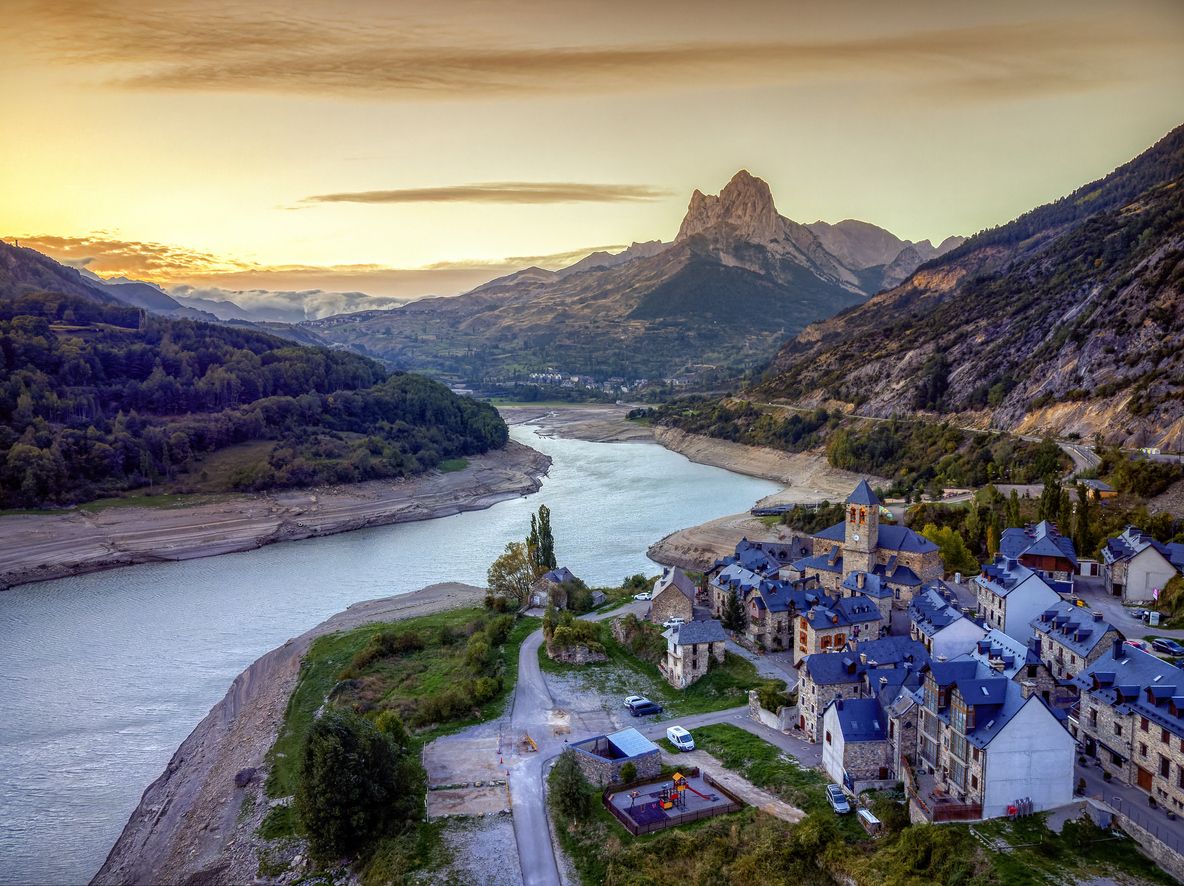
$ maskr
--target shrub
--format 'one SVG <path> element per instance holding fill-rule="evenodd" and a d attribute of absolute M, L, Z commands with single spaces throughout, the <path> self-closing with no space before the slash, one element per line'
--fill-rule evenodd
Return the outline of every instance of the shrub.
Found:
<path fill-rule="evenodd" d="M 343 674 L 356 674 L 376 661 L 389 657 L 424 650 L 425 642 L 416 631 L 409 631 L 397 633 L 393 631 L 384 631 L 375 635 L 356 653 L 349 666 Z"/>
<path fill-rule="evenodd" d="M 582 820 L 590 814 L 592 807 L 589 784 L 576 762 L 574 752 L 568 749 L 559 757 L 549 778 L 549 797 L 554 809 L 561 815 L 571 819 Z"/>
<path fill-rule="evenodd" d="M 630 783 L 636 780 L 637 776 L 637 770 L 635 764 L 631 762 L 627 762 L 621 767 L 620 774 L 620 782 L 626 784 Z"/>

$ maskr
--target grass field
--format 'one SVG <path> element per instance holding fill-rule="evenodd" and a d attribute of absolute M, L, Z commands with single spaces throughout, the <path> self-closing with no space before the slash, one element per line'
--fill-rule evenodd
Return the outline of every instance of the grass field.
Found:
<path fill-rule="evenodd" d="M 564 674 L 578 679 L 587 691 L 623 698 L 631 694 L 643 695 L 665 707 L 663 719 L 736 707 L 747 703 L 747 692 L 768 681 L 760 677 L 752 664 L 739 656 L 727 652 L 724 664 L 713 664 L 707 675 L 683 691 L 674 688 L 665 681 L 656 665 L 638 658 L 613 638 L 606 624 L 601 638 L 609 661 L 590 665 L 570 665 L 552 661 L 540 647 L 540 666 L 545 673 Z"/>
<path fill-rule="evenodd" d="M 469 461 L 464 458 L 454 458 L 441 461 L 437 467 L 440 472 L 445 473 L 458 472 L 463 470 L 468 467 Z"/>

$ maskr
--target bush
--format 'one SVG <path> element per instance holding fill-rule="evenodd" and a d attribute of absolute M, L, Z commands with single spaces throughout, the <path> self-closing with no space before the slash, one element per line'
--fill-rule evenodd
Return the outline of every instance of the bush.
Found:
<path fill-rule="evenodd" d="M 356 653 L 349 666 L 343 673 L 343 677 L 356 674 L 376 661 L 397 655 L 420 651 L 425 648 L 425 642 L 416 631 L 409 631 L 398 633 L 391 631 L 384 631 L 375 635 Z"/>
<path fill-rule="evenodd" d="M 624 784 L 630 784 L 637 779 L 637 770 L 635 764 L 631 762 L 627 762 L 621 767 L 619 781 Z"/>
<path fill-rule="evenodd" d="M 563 752 L 556 763 L 549 778 L 549 799 L 556 812 L 569 819 L 581 820 L 587 818 L 592 809 L 592 801 L 590 793 L 590 785 L 577 764 L 573 751 L 569 749 Z"/>
<path fill-rule="evenodd" d="M 296 794 L 296 809 L 307 833 L 311 854 L 323 861 L 331 861 L 363 851 L 396 824 L 419 816 L 424 777 L 415 756 L 398 747 L 368 721 L 348 711 L 330 710 L 312 724 L 304 747 L 299 785 Z"/>

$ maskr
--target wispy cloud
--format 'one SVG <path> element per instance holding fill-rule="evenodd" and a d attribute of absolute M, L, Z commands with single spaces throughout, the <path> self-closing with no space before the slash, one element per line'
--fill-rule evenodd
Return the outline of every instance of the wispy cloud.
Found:
<path fill-rule="evenodd" d="M 922 93 L 987 99 L 1084 91 L 1109 85 L 1126 76 L 1123 64 L 1148 36 L 1130 34 L 1114 23 L 1073 18 L 889 33 L 854 39 L 765 41 L 701 40 L 678 42 L 517 44 L 501 35 L 449 32 L 401 20 L 364 15 L 351 18 L 255 8 L 252 12 L 216 3 L 156 4 L 58 0 L 24 5 L 25 28 L 11 28 L 59 61 L 103 67 L 107 84 L 126 89 L 221 91 L 348 96 L 397 100 L 611 92 L 744 84 L 813 82 L 832 79 L 890 79 Z"/>
<path fill-rule="evenodd" d="M 104 276 L 124 276 L 137 279 L 154 281 L 167 280 L 198 272 L 221 271 L 226 272 L 243 269 L 249 265 L 208 253 L 162 243 L 128 240 L 111 237 L 101 233 L 78 237 L 47 235 L 22 236 L 18 238 L 21 244 L 51 256 L 57 260 L 75 267 L 82 267 Z"/>
<path fill-rule="evenodd" d="M 640 185 L 563 182 L 489 182 L 462 185 L 337 193 L 310 196 L 303 202 L 320 203 L 474 203 L 533 204 L 599 202 L 640 202 L 651 201 L 672 195 L 669 190 Z"/>

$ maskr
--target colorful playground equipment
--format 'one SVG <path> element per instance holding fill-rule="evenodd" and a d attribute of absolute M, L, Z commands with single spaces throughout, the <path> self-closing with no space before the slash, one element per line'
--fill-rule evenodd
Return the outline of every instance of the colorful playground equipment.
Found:
<path fill-rule="evenodd" d="M 688 790 L 703 799 L 710 801 L 716 798 L 714 796 L 710 797 L 700 792 L 689 784 L 686 777 L 681 774 L 676 772 L 673 777 L 674 786 L 681 796 L 682 791 Z"/>

